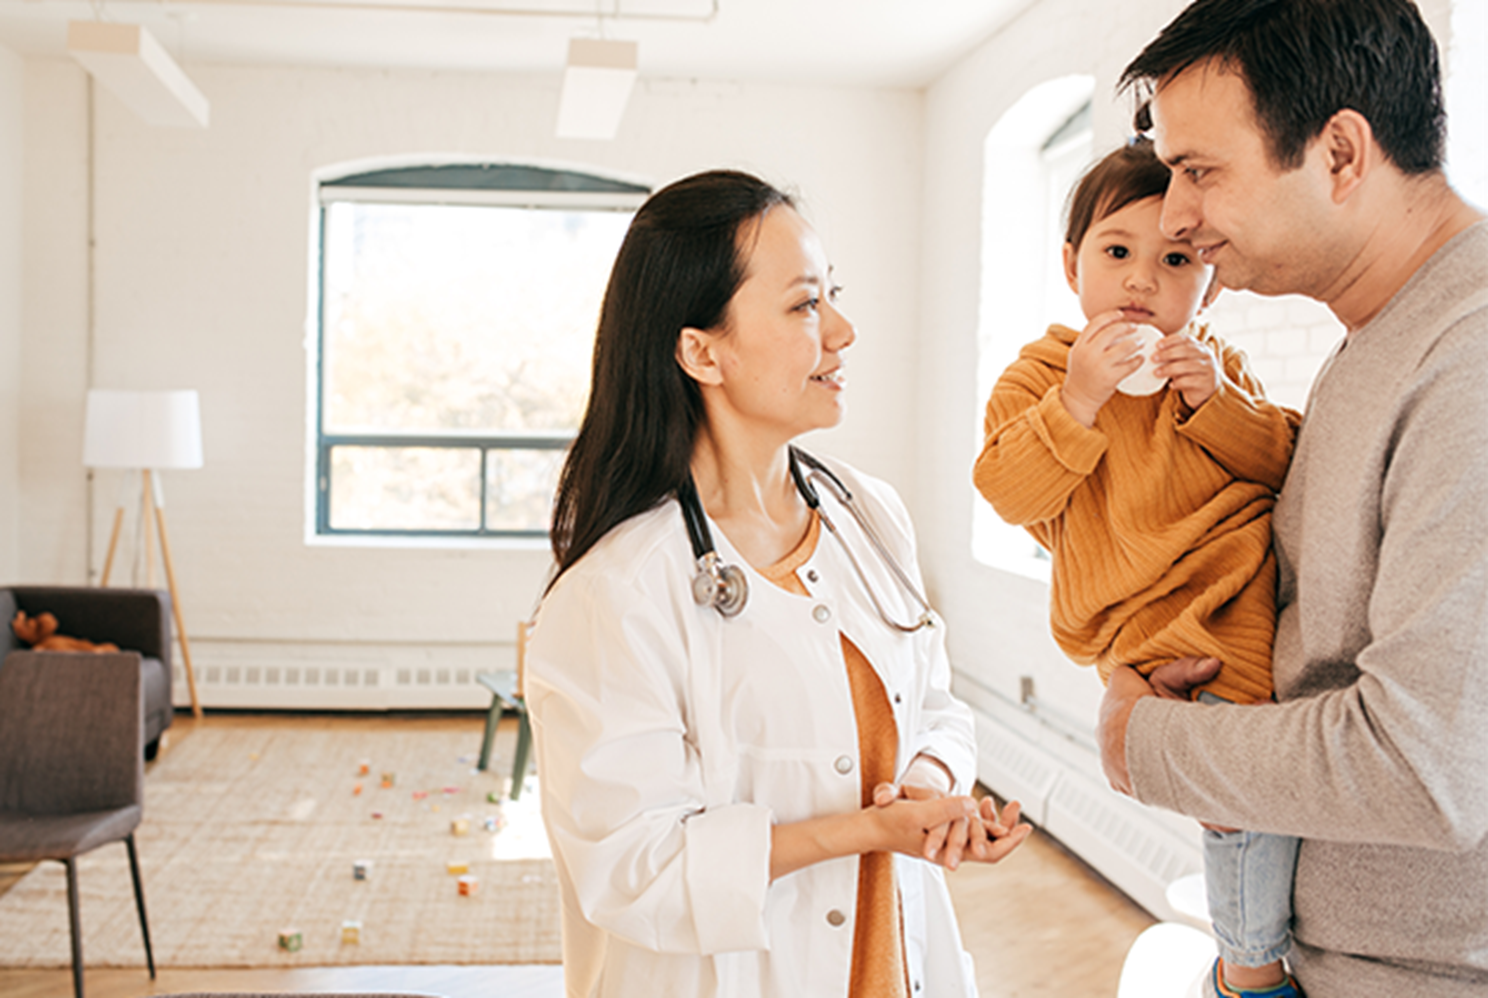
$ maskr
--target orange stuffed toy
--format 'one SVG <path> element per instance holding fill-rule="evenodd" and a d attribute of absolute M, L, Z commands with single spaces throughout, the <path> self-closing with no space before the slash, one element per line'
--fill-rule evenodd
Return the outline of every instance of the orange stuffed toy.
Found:
<path fill-rule="evenodd" d="M 98 644 L 81 639 L 57 635 L 58 621 L 52 613 L 44 612 L 30 619 L 24 611 L 18 611 L 11 625 L 16 636 L 31 646 L 33 650 L 52 651 L 117 652 L 119 647 L 110 643 Z"/>

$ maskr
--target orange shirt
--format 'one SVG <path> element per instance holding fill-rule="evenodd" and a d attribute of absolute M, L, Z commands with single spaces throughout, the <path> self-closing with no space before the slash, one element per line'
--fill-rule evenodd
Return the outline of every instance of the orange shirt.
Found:
<path fill-rule="evenodd" d="M 907 976 L 892 853 L 874 852 L 860 856 L 853 952 L 849 994 L 853 998 L 906 998 Z M 845 635 L 840 636 L 857 723 L 863 807 L 871 805 L 874 786 L 895 780 L 897 759 L 897 726 L 880 678 L 862 653 Z M 813 513 L 811 525 L 801 544 L 777 563 L 760 571 L 763 576 L 785 590 L 804 596 L 810 594 L 795 572 L 813 555 L 820 536 L 820 518 Z"/>

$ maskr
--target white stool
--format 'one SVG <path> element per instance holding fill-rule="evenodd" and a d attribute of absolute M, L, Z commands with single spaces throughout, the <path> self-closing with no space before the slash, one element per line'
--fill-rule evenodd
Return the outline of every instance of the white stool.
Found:
<path fill-rule="evenodd" d="M 1203 873 L 1194 873 L 1174 880 L 1166 887 L 1165 898 L 1169 905 L 1178 915 L 1183 923 L 1207 932 L 1211 930 L 1211 920 L 1208 912 L 1206 887 Z"/>
<path fill-rule="evenodd" d="M 1200 998 L 1204 978 L 1217 957 L 1215 941 L 1207 934 L 1184 924 L 1164 922 L 1148 928 L 1133 943 L 1125 959 L 1118 985 L 1117 998 Z"/>

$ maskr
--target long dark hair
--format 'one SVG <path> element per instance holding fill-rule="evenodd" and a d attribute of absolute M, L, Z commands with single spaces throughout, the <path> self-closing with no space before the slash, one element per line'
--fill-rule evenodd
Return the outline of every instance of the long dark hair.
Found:
<path fill-rule="evenodd" d="M 557 565 L 553 582 L 615 526 L 665 500 L 686 480 L 695 439 L 704 417 L 700 389 L 676 361 L 676 345 L 682 328 L 717 329 L 726 322 L 728 305 L 743 279 L 747 260 L 740 247 L 739 230 L 774 206 L 794 204 L 790 197 L 756 177 L 737 171 L 708 171 L 679 180 L 654 193 L 637 212 L 618 253 L 605 294 L 594 349 L 590 398 L 579 432 L 564 464 L 556 494 L 550 538 Z"/>

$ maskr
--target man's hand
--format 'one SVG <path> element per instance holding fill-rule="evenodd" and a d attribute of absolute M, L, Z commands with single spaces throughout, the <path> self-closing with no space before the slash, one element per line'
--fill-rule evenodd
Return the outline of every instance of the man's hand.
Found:
<path fill-rule="evenodd" d="M 1117 667 L 1112 674 L 1100 707 L 1096 733 L 1104 771 L 1111 786 L 1119 792 L 1129 795 L 1133 793 L 1126 756 L 1126 731 L 1130 716 L 1137 702 L 1143 697 L 1158 696 L 1169 699 L 1188 699 L 1191 689 L 1212 679 L 1221 666 L 1217 659 L 1187 658 L 1154 669 L 1151 683 L 1129 667 Z"/>
<path fill-rule="evenodd" d="M 1212 658 L 1183 658 L 1159 667 L 1148 676 L 1148 682 L 1159 697 L 1186 701 L 1191 700 L 1194 689 L 1214 679 L 1222 666 L 1219 660 Z"/>

